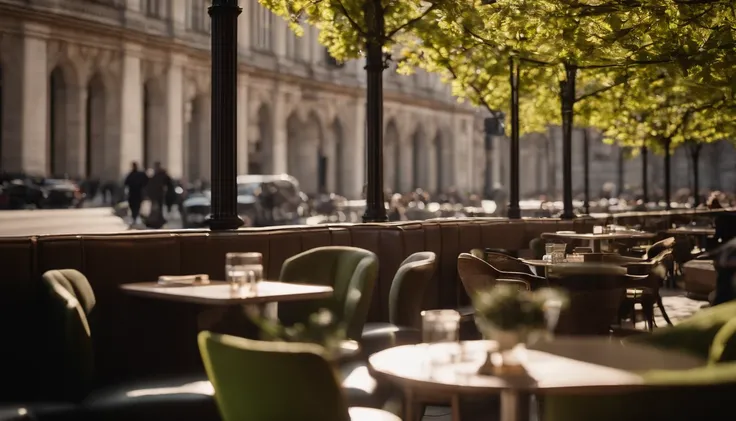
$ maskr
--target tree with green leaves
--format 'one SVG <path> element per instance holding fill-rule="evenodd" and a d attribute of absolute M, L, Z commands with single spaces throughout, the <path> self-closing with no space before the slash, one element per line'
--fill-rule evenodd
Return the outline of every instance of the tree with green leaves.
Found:
<path fill-rule="evenodd" d="M 479 104 L 495 107 L 494 98 L 504 94 L 503 83 L 506 74 L 503 63 L 509 55 L 516 55 L 525 66 L 537 65 L 537 69 L 526 72 L 522 85 L 535 105 L 525 126 L 534 130 L 561 117 L 563 130 L 563 166 L 565 217 L 571 217 L 571 139 L 574 111 L 590 125 L 596 114 L 610 113 L 614 107 L 605 101 L 602 94 L 617 92 L 625 96 L 632 85 L 650 83 L 649 74 L 641 68 L 659 67 L 686 77 L 692 82 L 733 91 L 733 7 L 731 1 L 720 0 L 496 0 L 465 2 L 442 14 L 436 30 L 417 34 L 421 41 L 412 45 L 413 64 L 449 73 L 457 93 L 465 94 Z M 556 93 L 559 99 L 560 111 L 555 117 L 550 97 Z"/>
<path fill-rule="evenodd" d="M 697 193 L 699 182 L 697 169 L 701 149 L 703 144 L 725 139 L 736 139 L 736 104 L 723 89 L 712 86 L 697 84 L 690 79 L 679 75 L 669 75 L 660 68 L 656 79 L 643 78 L 637 83 L 631 83 L 624 92 L 612 91 L 600 102 L 609 104 L 609 108 L 596 110 L 592 117 L 593 123 L 604 131 L 609 140 L 620 145 L 641 148 L 663 153 L 665 157 L 665 194 L 669 207 L 670 181 L 670 165 L 671 153 L 677 146 L 686 145 L 693 163 L 693 184 Z"/>
<path fill-rule="evenodd" d="M 387 66 L 386 61 L 393 46 L 409 35 L 413 31 L 424 32 L 431 30 L 432 22 L 436 17 L 440 6 L 451 11 L 453 0 L 260 0 L 262 4 L 289 22 L 292 29 L 299 35 L 303 33 L 302 23 L 316 26 L 320 32 L 319 39 L 334 58 L 342 61 L 362 57 L 366 57 L 367 91 L 366 122 L 367 126 L 367 165 L 366 212 L 363 217 L 364 222 L 381 222 L 387 220 L 383 191 L 383 102 L 382 73 Z"/>

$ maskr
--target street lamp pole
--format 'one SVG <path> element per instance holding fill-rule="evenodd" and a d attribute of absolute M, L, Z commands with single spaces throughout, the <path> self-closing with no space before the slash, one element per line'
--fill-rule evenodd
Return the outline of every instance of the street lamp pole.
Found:
<path fill-rule="evenodd" d="M 241 10 L 238 6 L 238 0 L 213 0 L 208 12 L 211 17 L 211 178 L 212 189 L 211 202 L 211 213 L 207 221 L 209 228 L 214 231 L 230 230 L 240 228 L 244 223 L 237 213 L 237 86 L 238 71 L 237 20 Z"/>
<path fill-rule="evenodd" d="M 366 108 L 367 185 L 366 190 L 366 206 L 362 222 L 384 222 L 388 220 L 387 214 L 384 202 L 383 181 L 383 92 L 382 77 L 385 67 L 382 38 L 385 27 L 385 23 L 380 0 L 366 0 L 364 8 L 364 14 L 368 30 L 366 42 L 366 71 L 367 75 Z"/>
<path fill-rule="evenodd" d="M 520 197 L 520 170 L 519 166 L 520 156 L 519 133 L 519 59 L 512 53 L 509 58 L 509 77 L 511 90 L 510 107 L 511 120 L 510 151 L 510 201 L 508 209 L 508 217 L 512 219 L 519 219 L 521 215 L 519 203 Z"/>

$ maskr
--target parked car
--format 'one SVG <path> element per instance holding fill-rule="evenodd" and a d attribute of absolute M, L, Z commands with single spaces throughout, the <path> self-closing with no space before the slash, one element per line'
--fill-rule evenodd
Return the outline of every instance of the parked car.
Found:
<path fill-rule="evenodd" d="M 45 193 L 45 199 L 43 205 L 46 208 L 79 208 L 83 206 L 86 196 L 81 190 L 79 185 L 75 181 L 64 179 L 46 179 L 42 182 L 41 187 Z"/>
<path fill-rule="evenodd" d="M 300 213 L 303 203 L 297 180 L 289 175 L 242 175 L 237 178 L 238 200 L 238 213 L 244 220 L 247 226 L 267 226 L 300 224 Z M 183 228 L 204 228 L 206 217 L 210 214 L 211 192 L 207 190 L 200 193 L 192 193 L 183 201 L 181 211 Z"/>

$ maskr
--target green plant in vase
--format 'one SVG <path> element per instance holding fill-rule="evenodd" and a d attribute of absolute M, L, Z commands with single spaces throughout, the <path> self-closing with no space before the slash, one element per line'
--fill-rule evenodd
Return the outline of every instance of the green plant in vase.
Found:
<path fill-rule="evenodd" d="M 557 322 L 560 312 L 567 304 L 567 296 L 563 291 L 552 289 L 545 289 L 534 291 L 526 291 L 510 285 L 498 284 L 488 289 L 478 292 L 473 298 L 473 303 L 476 313 L 475 317 L 477 326 L 485 338 L 496 341 L 498 346 L 493 355 L 489 354 L 489 359 L 480 372 L 488 371 L 491 366 L 510 366 L 519 365 L 518 359 L 510 352 L 520 345 L 523 346 L 551 333 Z"/>
<path fill-rule="evenodd" d="M 310 315 L 307 321 L 289 326 L 285 326 L 277 320 L 273 320 L 259 316 L 251 316 L 251 320 L 260 328 L 262 340 L 307 343 L 312 343 L 322 346 L 326 353 L 325 357 L 329 359 L 335 359 L 341 355 L 342 346 L 347 339 L 347 330 L 345 324 L 338 321 L 330 310 L 323 308 Z"/>

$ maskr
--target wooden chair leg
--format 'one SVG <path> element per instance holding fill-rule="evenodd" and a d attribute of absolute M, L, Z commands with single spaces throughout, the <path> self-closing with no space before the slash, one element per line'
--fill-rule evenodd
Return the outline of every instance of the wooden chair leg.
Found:
<path fill-rule="evenodd" d="M 662 301 L 662 297 L 658 294 L 656 301 L 656 303 L 659 308 L 661 312 L 663 317 L 668 325 L 673 326 L 673 324 L 670 319 L 666 311 Z"/>
<path fill-rule="evenodd" d="M 645 317 L 648 330 L 653 332 L 653 329 L 656 325 L 654 319 L 654 307 L 652 303 L 645 301 L 641 302 L 642 307 L 642 311 Z"/>

